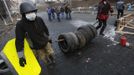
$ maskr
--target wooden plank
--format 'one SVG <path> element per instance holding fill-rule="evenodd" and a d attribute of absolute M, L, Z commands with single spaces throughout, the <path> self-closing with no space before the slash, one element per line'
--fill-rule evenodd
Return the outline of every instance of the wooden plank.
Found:
<path fill-rule="evenodd" d="M 120 25 L 122 24 L 118 24 L 117 27 L 117 31 L 119 31 L 122 26 Z"/>
<path fill-rule="evenodd" d="M 122 18 L 126 18 L 132 16 L 132 14 L 129 14 L 125 16 Z"/>
<path fill-rule="evenodd" d="M 125 28 L 123 27 L 126 27 L 129 23 L 130 22 L 134 21 L 133 20 L 132 18 L 129 22 L 128 20 L 128 23 L 127 23 L 122 27 L 118 30 L 121 31 Z"/>
<path fill-rule="evenodd" d="M 134 29 L 134 27 L 126 26 L 125 27 L 127 28 Z"/>
<path fill-rule="evenodd" d="M 127 34 L 134 35 L 134 33 L 133 32 L 121 31 L 114 31 L 117 33 L 123 34 Z"/>
<path fill-rule="evenodd" d="M 122 30 L 126 27 L 127 28 L 134 29 L 134 25 L 133 25 L 129 23 L 133 21 L 133 16 L 132 18 L 130 17 L 134 15 L 133 14 L 129 14 L 125 16 L 120 18 L 121 19 L 118 19 L 119 24 L 117 26 L 117 31 L 116 32 L 124 34 L 134 34 L 133 32 L 125 32 Z M 132 26 L 129 26 L 130 25 Z"/>
<path fill-rule="evenodd" d="M 125 26 L 123 26 L 118 30 L 121 31 L 123 30 Z"/>
<path fill-rule="evenodd" d="M 134 25 L 129 23 L 128 22 L 128 26 L 134 27 Z"/>

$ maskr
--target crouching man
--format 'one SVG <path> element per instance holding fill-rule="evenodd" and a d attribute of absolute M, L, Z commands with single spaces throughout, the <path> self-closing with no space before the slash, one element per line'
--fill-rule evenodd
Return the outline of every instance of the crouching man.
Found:
<path fill-rule="evenodd" d="M 49 37 L 49 33 L 48 29 L 42 19 L 36 15 L 37 11 L 37 9 L 34 5 L 34 4 L 26 2 L 22 3 L 21 2 L 20 9 L 20 13 L 22 16 L 21 20 L 17 22 L 16 27 L 15 34 L 16 32 L 16 42 L 15 40 L 16 47 L 18 54 L 19 58 L 19 62 L 20 66 L 24 67 L 26 63 L 25 57 L 24 54 L 24 38 L 26 38 L 36 57 L 37 57 L 43 61 L 43 62 L 47 64 L 51 62 L 52 63 L 54 63 L 54 59 L 53 55 L 54 53 L 52 48 L 51 45 Z"/>

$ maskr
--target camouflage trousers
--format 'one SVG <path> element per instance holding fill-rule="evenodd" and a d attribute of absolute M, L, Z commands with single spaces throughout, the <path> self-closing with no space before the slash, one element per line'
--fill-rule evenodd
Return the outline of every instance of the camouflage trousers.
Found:
<path fill-rule="evenodd" d="M 46 46 L 42 49 L 38 50 L 33 50 L 34 55 L 35 55 L 38 60 L 42 60 L 45 64 L 48 64 L 47 58 L 48 60 L 49 56 L 53 56 L 54 54 L 54 53 L 51 43 L 48 42 Z"/>

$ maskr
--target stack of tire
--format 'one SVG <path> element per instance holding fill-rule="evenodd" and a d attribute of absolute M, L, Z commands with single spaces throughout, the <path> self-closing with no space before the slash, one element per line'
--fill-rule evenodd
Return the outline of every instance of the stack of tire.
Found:
<path fill-rule="evenodd" d="M 83 48 L 86 44 L 90 43 L 96 36 L 97 35 L 97 31 L 95 27 L 91 25 L 85 25 L 87 26 L 82 26 L 77 29 L 77 31 L 73 32 L 63 33 L 58 36 L 58 40 L 62 40 L 63 41 L 58 41 L 58 44 L 60 48 L 62 51 L 62 52 L 67 53 L 75 51 L 75 50 Z"/>

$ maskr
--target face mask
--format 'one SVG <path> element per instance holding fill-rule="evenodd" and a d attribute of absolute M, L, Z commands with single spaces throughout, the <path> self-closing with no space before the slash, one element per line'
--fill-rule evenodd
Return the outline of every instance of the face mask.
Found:
<path fill-rule="evenodd" d="M 34 21 L 36 17 L 36 13 L 34 12 L 32 13 L 31 13 L 26 14 L 26 16 L 27 20 L 32 21 Z"/>
<path fill-rule="evenodd" d="M 104 4 L 107 4 L 106 0 L 105 2 L 104 0 Z"/>

